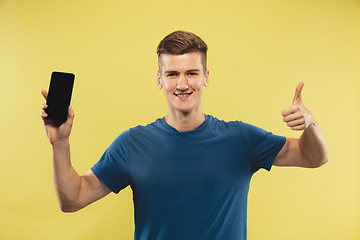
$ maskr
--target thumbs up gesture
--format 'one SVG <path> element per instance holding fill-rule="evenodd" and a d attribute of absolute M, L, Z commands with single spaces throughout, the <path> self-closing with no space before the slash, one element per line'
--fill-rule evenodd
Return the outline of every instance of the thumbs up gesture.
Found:
<path fill-rule="evenodd" d="M 301 82 L 297 85 L 295 92 L 295 94 L 293 100 L 292 105 L 284 109 L 281 114 L 283 115 L 283 121 L 293 130 L 298 131 L 307 129 L 310 125 L 316 123 L 312 114 L 303 104 L 301 94 L 304 84 L 305 83 Z"/>

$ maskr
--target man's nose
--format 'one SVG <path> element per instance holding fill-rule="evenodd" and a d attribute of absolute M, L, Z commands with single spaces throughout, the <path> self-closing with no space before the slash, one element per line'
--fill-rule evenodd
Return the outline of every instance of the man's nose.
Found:
<path fill-rule="evenodd" d="M 188 89 L 189 88 L 188 83 L 186 76 L 182 75 L 180 75 L 178 80 L 177 83 L 177 90 L 183 91 Z"/>

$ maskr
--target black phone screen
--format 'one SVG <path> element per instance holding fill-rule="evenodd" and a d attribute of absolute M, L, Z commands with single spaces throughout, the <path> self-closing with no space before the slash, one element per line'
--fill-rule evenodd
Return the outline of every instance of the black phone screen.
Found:
<path fill-rule="evenodd" d="M 47 119 L 65 121 L 67 120 L 68 112 L 68 108 L 70 105 L 71 98 L 74 81 L 75 75 L 71 73 L 57 72 L 52 72 L 51 79 L 48 93 L 47 102 L 48 108 L 44 111 L 49 115 L 45 118 Z"/>

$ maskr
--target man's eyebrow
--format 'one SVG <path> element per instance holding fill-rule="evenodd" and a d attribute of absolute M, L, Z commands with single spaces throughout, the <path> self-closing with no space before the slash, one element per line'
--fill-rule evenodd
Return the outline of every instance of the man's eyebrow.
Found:
<path fill-rule="evenodd" d="M 177 71 L 167 70 L 169 71 L 165 71 L 165 74 L 172 73 L 179 73 Z"/>
<path fill-rule="evenodd" d="M 164 74 L 168 74 L 179 73 L 178 71 L 172 70 L 168 70 L 164 72 L 166 73 Z M 189 70 L 185 71 L 187 72 L 200 72 L 200 70 L 198 69 L 191 69 Z"/>

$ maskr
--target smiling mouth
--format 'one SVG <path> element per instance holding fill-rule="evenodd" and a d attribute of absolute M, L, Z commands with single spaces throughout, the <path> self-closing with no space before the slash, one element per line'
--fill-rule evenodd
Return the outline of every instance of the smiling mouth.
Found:
<path fill-rule="evenodd" d="M 190 93 L 177 93 L 179 94 L 174 93 L 175 96 L 180 97 L 186 97 L 192 94 L 192 92 Z"/>

